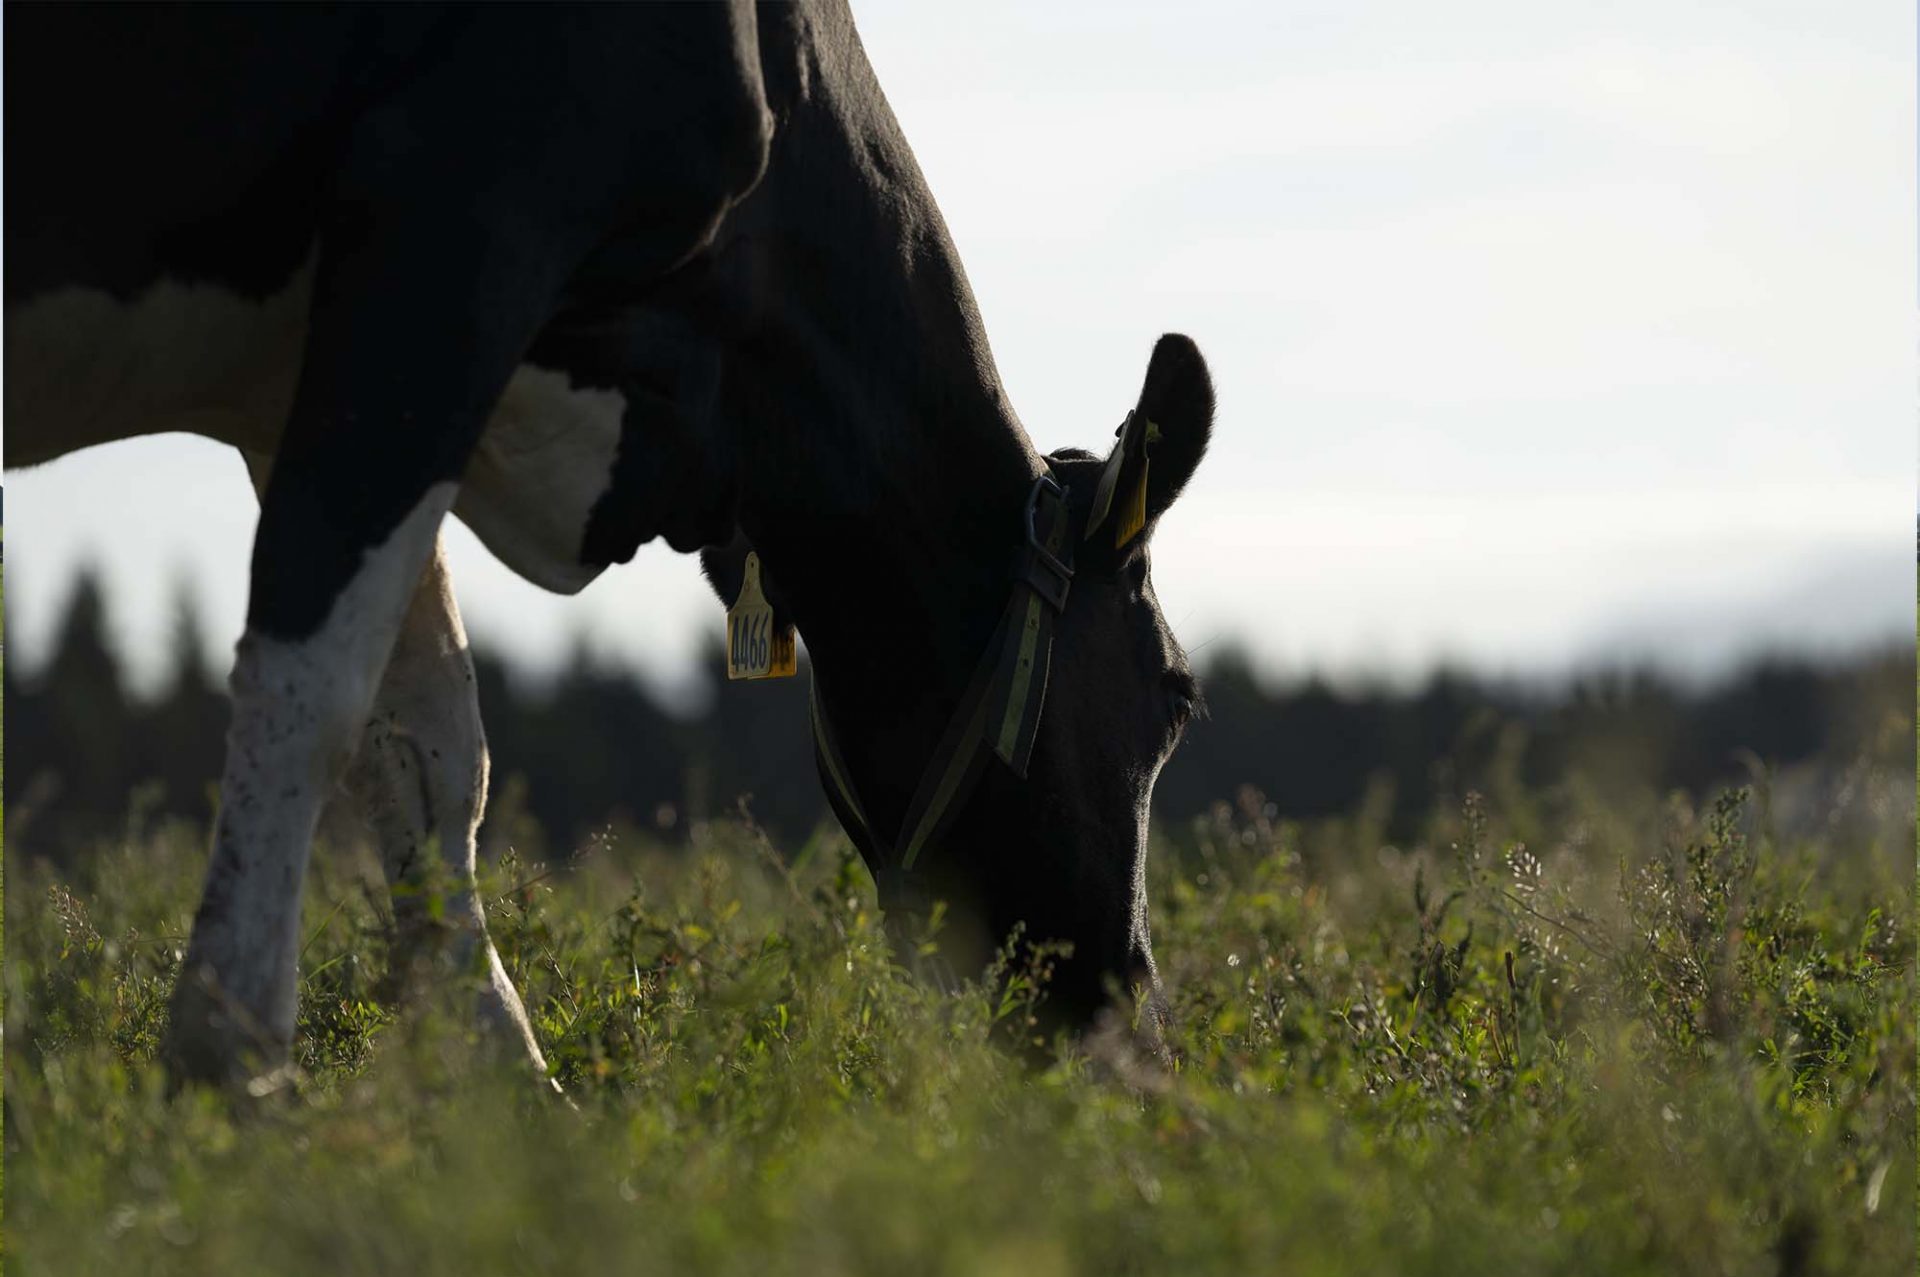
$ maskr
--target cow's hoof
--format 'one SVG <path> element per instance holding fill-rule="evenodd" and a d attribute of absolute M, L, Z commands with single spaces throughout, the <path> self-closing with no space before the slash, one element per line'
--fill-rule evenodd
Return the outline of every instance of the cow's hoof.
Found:
<path fill-rule="evenodd" d="M 175 991 L 161 1054 L 172 1091 L 192 1085 L 209 1085 L 238 1093 L 263 1096 L 284 1091 L 292 1080 L 285 1043 L 275 1043 L 245 1011 L 219 996 L 208 973 L 195 978 L 183 971 Z"/>

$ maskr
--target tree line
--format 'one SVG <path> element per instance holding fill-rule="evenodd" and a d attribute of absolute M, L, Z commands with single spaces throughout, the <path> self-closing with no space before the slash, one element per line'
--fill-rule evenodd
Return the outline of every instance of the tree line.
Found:
<path fill-rule="evenodd" d="M 1648 788 L 1702 793 L 1766 770 L 1824 764 L 1835 778 L 1862 764 L 1912 775 L 1915 652 L 1904 645 L 1828 662 L 1789 656 L 1761 659 L 1709 686 L 1691 686 L 1647 668 L 1594 672 L 1542 687 L 1500 683 L 1442 670 L 1413 687 L 1266 680 L 1237 648 L 1210 655 L 1200 671 L 1208 710 L 1159 779 L 1155 816 L 1176 826 L 1242 794 L 1259 793 L 1275 818 L 1308 820 L 1368 811 L 1387 837 L 1410 838 L 1436 806 L 1509 785 L 1536 792 L 1575 780 L 1602 793 Z M 701 821 L 746 810 L 786 846 L 828 818 L 811 755 L 805 678 L 728 685 L 717 640 L 702 658 L 711 693 L 700 712 L 673 713 L 632 673 L 597 662 L 583 649 L 552 679 L 525 678 L 481 649 L 475 661 L 495 780 L 491 842 L 510 837 L 534 855 L 563 855 L 607 827 L 635 827 L 669 843 L 687 839 Z M 108 602 L 97 576 L 77 577 L 45 662 L 22 677 L 8 661 L 4 689 L 10 741 L 5 775 L 8 853 L 66 860 L 139 822 L 169 817 L 206 822 L 214 810 L 227 716 L 224 677 L 209 665 L 196 609 L 185 596 L 178 600 L 166 672 L 155 694 L 135 695 L 109 634 Z"/>

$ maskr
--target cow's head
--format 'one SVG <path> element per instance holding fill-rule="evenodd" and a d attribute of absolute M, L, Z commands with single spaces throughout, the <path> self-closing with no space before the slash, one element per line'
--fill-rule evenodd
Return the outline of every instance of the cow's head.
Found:
<path fill-rule="evenodd" d="M 1150 576 L 1150 544 L 1155 527 L 1194 472 L 1208 444 L 1215 399 L 1205 362 L 1190 339 L 1170 334 L 1157 343 L 1131 421 L 1135 430 L 1151 428 L 1143 455 L 1121 460 L 1104 516 L 1090 528 L 1107 458 L 1076 451 L 1057 452 L 1048 461 L 1070 495 L 1075 577 L 1059 618 L 1042 720 L 1024 782 L 1003 767 L 988 765 L 970 811 L 969 837 L 955 839 L 982 862 L 976 905 L 991 936 L 1023 923 L 1028 938 L 1068 941 L 1073 956 L 1055 967 L 1050 999 L 1060 1023 L 1085 1023 L 1116 995 L 1145 991 L 1153 1017 L 1161 1013 L 1149 938 L 1145 881 L 1149 804 L 1156 779 L 1201 700 L 1187 661 L 1161 611 Z M 1142 511 L 1131 509 L 1145 466 L 1144 525 L 1116 545 Z"/>
<path fill-rule="evenodd" d="M 828 649 L 795 607 L 821 676 L 819 705 L 841 756 L 821 762 L 828 795 L 873 870 L 896 937 L 910 939 L 932 901 L 944 902 L 946 925 L 937 938 L 942 956 L 959 972 L 976 970 L 1016 928 L 1028 942 L 1063 941 L 1072 955 L 1054 962 L 1046 1007 L 1056 1025 L 1083 1027 L 1115 998 L 1144 990 L 1156 1022 L 1160 1011 L 1145 900 L 1145 859 L 1151 790 L 1200 700 L 1186 661 L 1160 610 L 1149 575 L 1150 543 L 1158 522 L 1190 478 L 1207 446 L 1215 401 L 1206 364 L 1189 338 L 1170 334 L 1157 343 L 1117 461 L 1075 449 L 1055 453 L 1046 463 L 1067 494 L 1064 515 L 1074 574 L 1064 605 L 1055 615 L 1044 697 L 1023 778 L 984 748 L 968 787 L 908 876 L 895 871 L 913 797 L 940 756 L 941 724 L 949 725 L 966 658 L 950 660 L 938 709 L 921 702 L 886 651 L 865 650 L 857 664 Z M 739 547 L 705 556 L 717 591 L 729 598 L 738 587 Z M 1019 536 L 1011 518 L 997 517 L 1008 537 L 985 549 L 997 580 Z M 974 633 L 985 631 L 1007 594 L 996 585 L 997 599 L 972 603 Z M 869 592 L 882 595 L 900 583 L 881 581 Z M 996 494 L 1003 509 L 1019 493 Z"/>

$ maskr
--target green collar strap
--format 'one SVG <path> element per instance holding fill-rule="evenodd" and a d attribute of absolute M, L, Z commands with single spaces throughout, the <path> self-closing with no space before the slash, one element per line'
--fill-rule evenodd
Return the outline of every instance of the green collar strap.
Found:
<path fill-rule="evenodd" d="M 996 754 L 1018 777 L 1025 779 L 1045 700 L 1055 621 L 1065 605 L 1073 574 L 1067 493 L 1048 471 L 1035 479 L 1025 507 L 1025 541 L 1015 564 L 1008 603 L 924 772 L 895 843 L 881 840 L 860 801 L 819 698 L 817 680 L 809 693 L 817 764 L 837 814 L 866 855 L 878 879 L 884 875 L 900 886 L 923 850 L 940 840 L 979 776 L 988 753 Z"/>

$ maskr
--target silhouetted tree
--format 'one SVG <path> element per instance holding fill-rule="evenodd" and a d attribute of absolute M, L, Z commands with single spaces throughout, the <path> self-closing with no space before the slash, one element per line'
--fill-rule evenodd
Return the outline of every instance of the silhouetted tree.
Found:
<path fill-rule="evenodd" d="M 1648 787 L 1699 792 L 1748 779 L 1754 758 L 1781 766 L 1822 758 L 1843 765 L 1864 759 L 1890 774 L 1913 769 L 1914 652 L 1903 647 L 1837 664 L 1774 657 L 1706 689 L 1690 689 L 1644 669 L 1588 674 L 1553 688 L 1509 688 L 1442 671 L 1415 688 L 1269 682 L 1242 649 L 1221 649 L 1201 672 L 1209 711 L 1159 779 L 1155 814 L 1176 827 L 1252 786 L 1286 819 L 1348 815 L 1366 801 L 1396 840 L 1414 836 L 1437 806 L 1454 807 L 1469 788 L 1493 794 L 1548 793 L 1572 776 L 1602 796 Z M 828 814 L 816 780 L 807 715 L 807 678 L 728 684 L 718 638 L 703 647 L 700 666 L 712 689 L 698 713 L 670 713 L 635 675 L 598 663 L 582 643 L 555 679 L 523 679 L 483 651 L 476 655 L 478 690 L 493 760 L 494 795 L 519 794 L 518 838 L 533 829 L 547 856 L 564 855 L 610 822 L 629 824 L 669 842 L 685 839 L 697 822 L 733 813 L 742 797 L 780 846 L 793 846 Z M 190 587 L 177 587 L 168 673 L 155 700 L 138 704 L 127 697 L 97 574 L 77 578 L 45 667 L 22 681 L 8 662 L 5 687 L 12 766 L 5 771 L 12 854 L 67 856 L 123 829 L 135 794 L 151 813 L 206 821 L 222 758 L 227 702 L 217 672 L 209 668 Z"/>
<path fill-rule="evenodd" d="M 11 764 L 6 773 L 9 820 L 29 841 L 24 851 L 89 842 L 123 822 L 135 771 L 133 716 L 119 662 L 111 645 L 104 590 L 97 570 L 87 565 L 77 575 L 57 625 L 50 661 L 36 680 L 7 690 Z"/>
<path fill-rule="evenodd" d="M 159 783 L 161 811 L 206 820 L 213 816 L 214 778 L 218 774 L 229 713 L 228 700 L 209 666 L 197 601 L 190 582 L 183 577 L 175 582 L 171 607 L 173 612 L 167 677 L 159 699 L 144 716 L 145 726 L 137 743 L 145 763 L 140 772 Z"/>

